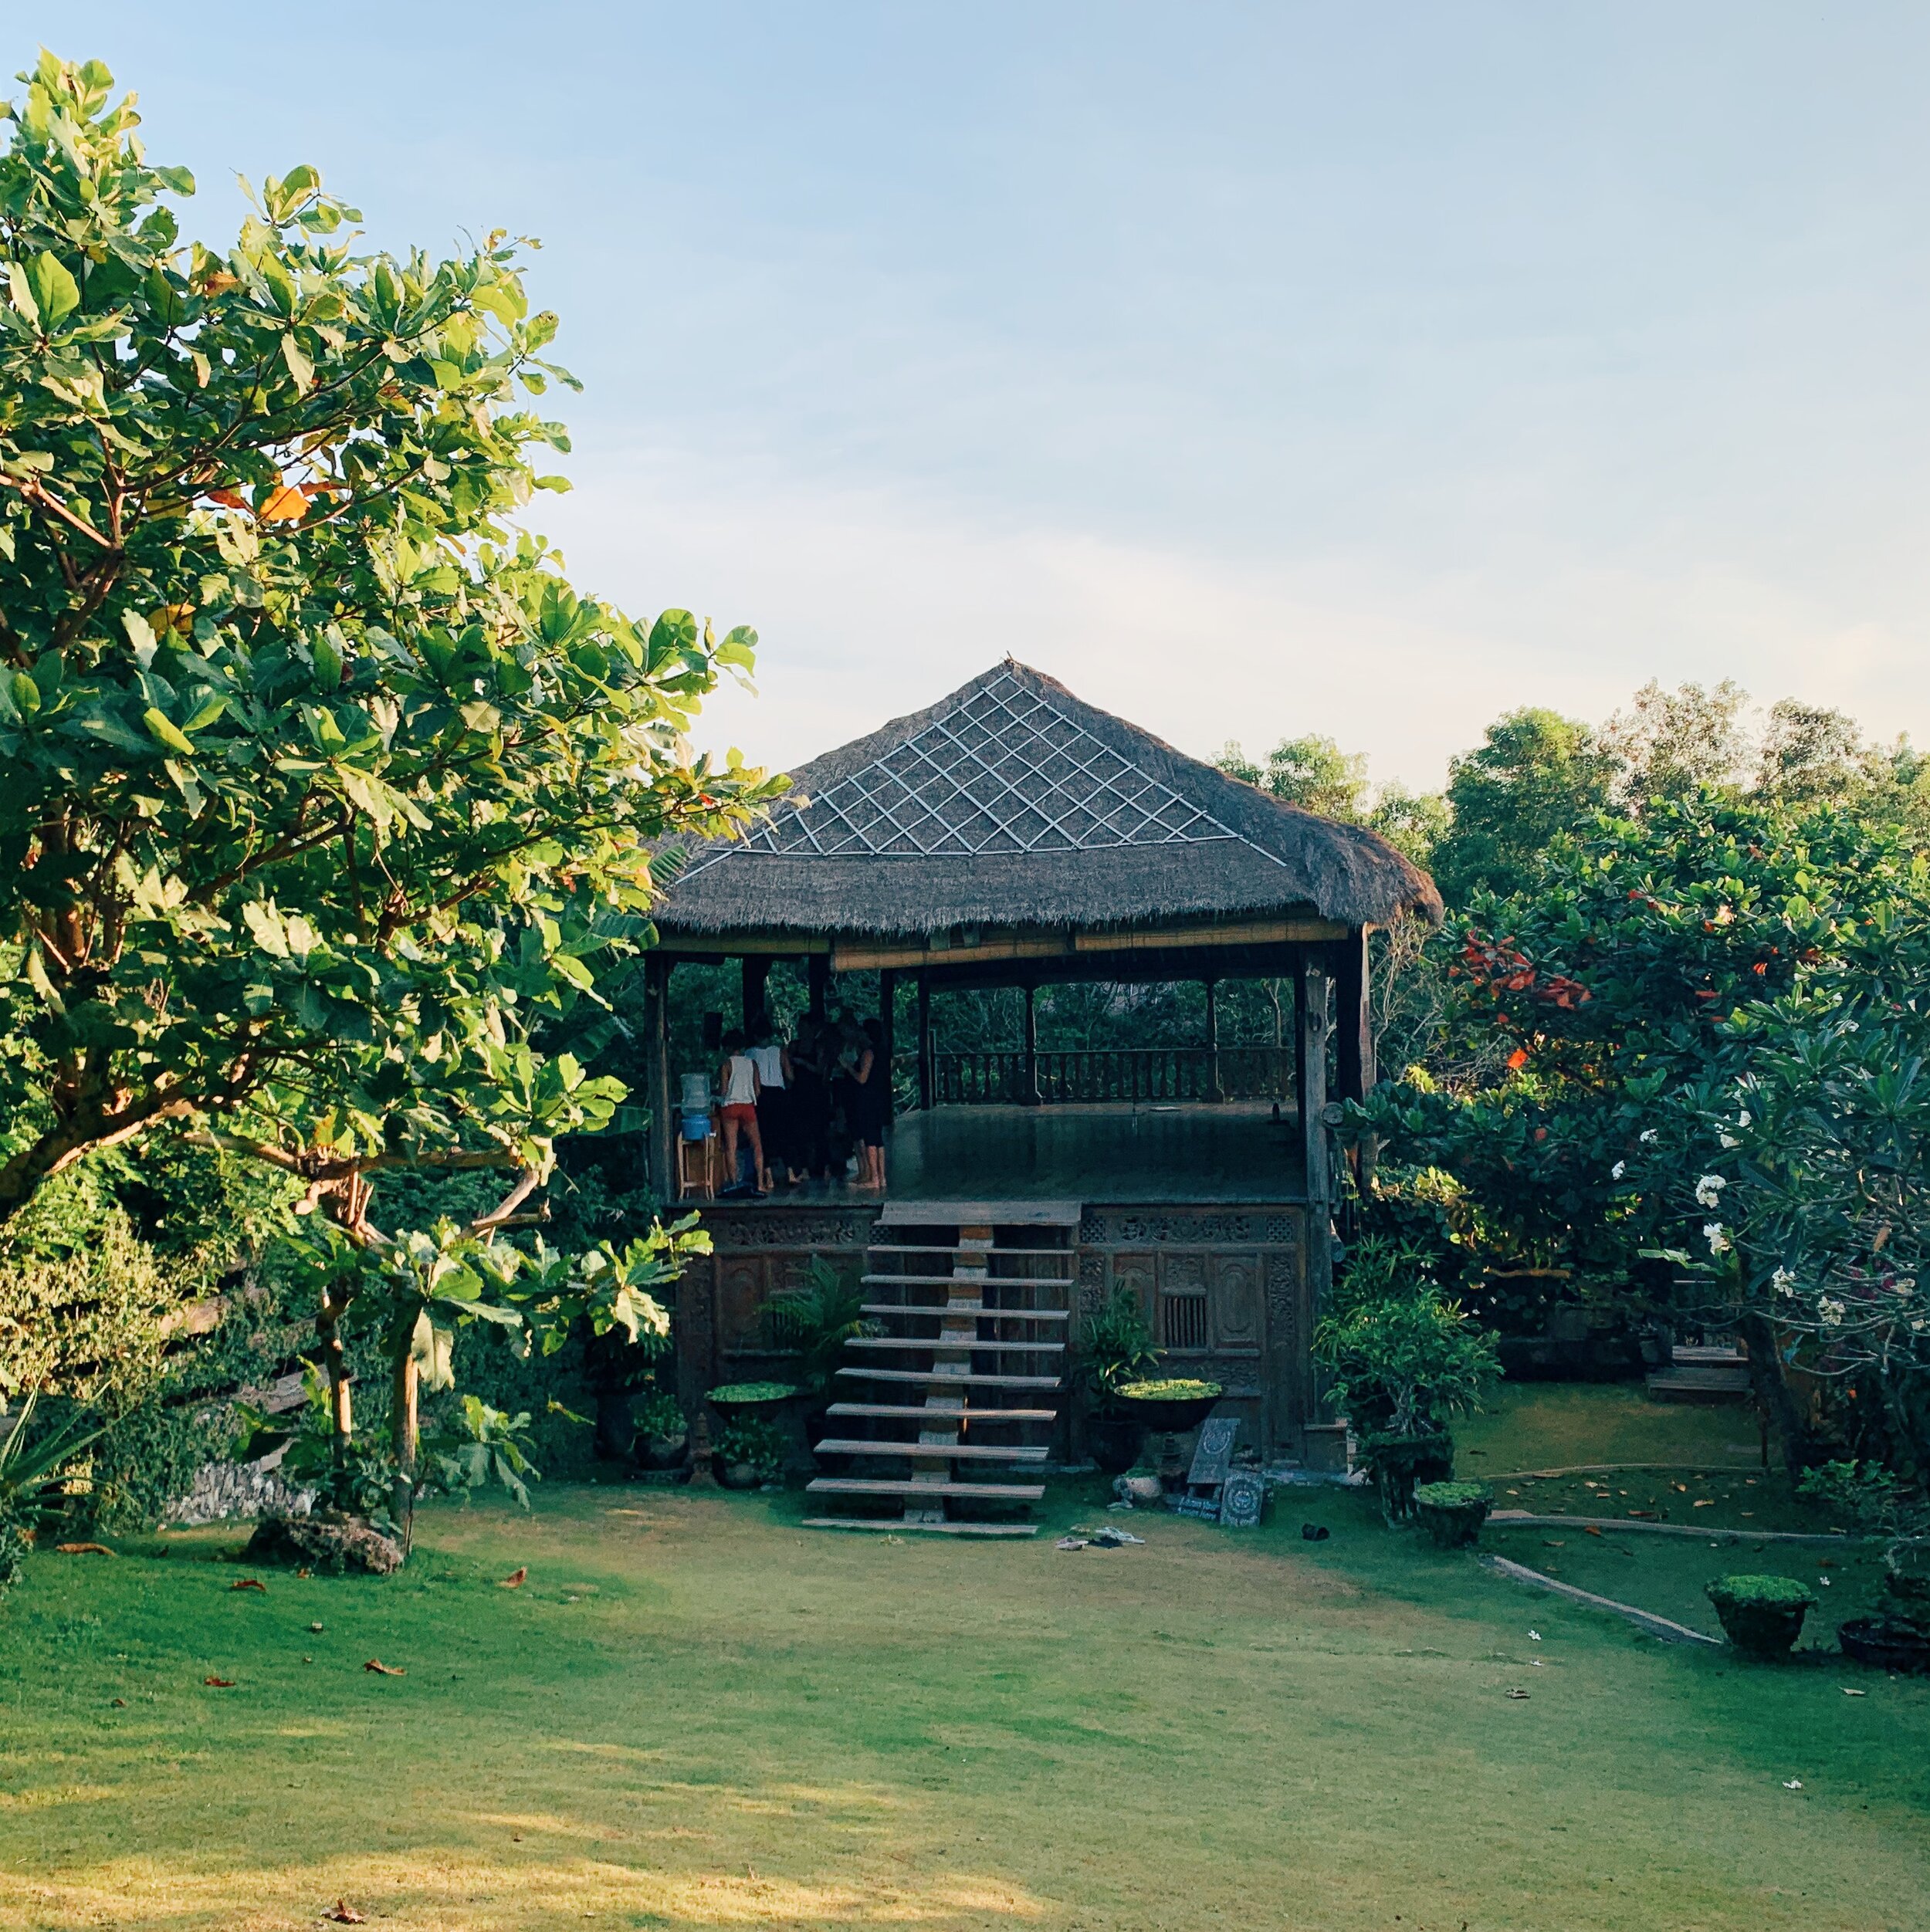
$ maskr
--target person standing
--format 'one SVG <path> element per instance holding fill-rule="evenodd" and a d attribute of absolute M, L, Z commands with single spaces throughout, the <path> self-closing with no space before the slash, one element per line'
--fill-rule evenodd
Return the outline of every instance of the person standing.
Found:
<path fill-rule="evenodd" d="M 789 1051 L 790 1068 L 789 1106 L 791 1153 L 795 1164 L 807 1179 L 828 1175 L 829 1091 L 822 1061 L 824 1036 L 821 1024 L 807 1015 L 800 1020 Z"/>
<path fill-rule="evenodd" d="M 757 1110 L 765 1164 L 762 1185 L 767 1191 L 774 1181 L 786 1187 L 792 1184 L 791 1083 L 793 1071 L 788 1046 L 778 1037 L 775 1029 L 767 1021 L 759 1026 L 749 1055 L 756 1064 L 760 1084 Z"/>
<path fill-rule="evenodd" d="M 863 1022 L 861 1046 L 850 1077 L 852 1127 L 858 1149 L 861 1165 L 856 1185 L 865 1189 L 882 1190 L 885 1185 L 884 1142 L 890 1113 L 890 1070 L 885 1051 L 882 1021 L 875 1016 Z"/>
<path fill-rule="evenodd" d="M 718 1073 L 727 1193 L 738 1189 L 738 1145 L 740 1134 L 747 1139 L 753 1159 L 757 1192 L 767 1192 L 764 1156 L 757 1115 L 758 1072 L 742 1031 L 734 1030 L 725 1035 L 722 1046 L 726 1056 Z"/>

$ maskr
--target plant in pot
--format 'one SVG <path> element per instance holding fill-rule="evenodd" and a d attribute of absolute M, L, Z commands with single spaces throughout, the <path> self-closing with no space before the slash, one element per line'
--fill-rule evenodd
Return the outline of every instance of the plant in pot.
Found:
<path fill-rule="evenodd" d="M 675 1397 L 666 1391 L 657 1390 L 636 1410 L 635 1440 L 637 1458 L 646 1469 L 665 1471 L 680 1467 L 686 1457 L 689 1434 L 688 1423 Z"/>
<path fill-rule="evenodd" d="M 1150 1329 L 1136 1294 L 1129 1287 L 1118 1286 L 1103 1304 L 1083 1318 L 1080 1328 L 1080 1375 L 1088 1399 L 1086 1439 L 1093 1460 L 1103 1473 L 1117 1476 L 1130 1468 L 1138 1459 L 1144 1425 L 1122 1410 L 1118 1392 L 1127 1384 L 1142 1379 L 1160 1362 Z"/>
<path fill-rule="evenodd" d="M 1851 1619 L 1838 1625 L 1838 1642 L 1844 1654 L 1861 1663 L 1888 1671 L 1917 1674 L 1930 1672 L 1930 1504 L 1894 1472 L 1873 1461 L 1832 1461 L 1803 1473 L 1798 1490 L 1806 1500 L 1825 1504 L 1837 1518 L 1848 1518 L 1865 1530 L 1890 1538 L 1884 1560 L 1884 1611 Z"/>
<path fill-rule="evenodd" d="M 1451 1479 L 1454 1445 L 1447 1426 L 1454 1415 L 1476 1409 L 1499 1374 L 1495 1341 L 1478 1328 L 1427 1274 L 1425 1253 L 1383 1237 L 1362 1237 L 1328 1313 L 1316 1328 L 1312 1355 L 1327 1378 L 1331 1399 L 1348 1416 L 1358 1440 L 1360 1462 L 1374 1482 L 1390 1524 L 1411 1518 L 1417 1485 Z"/>
<path fill-rule="evenodd" d="M 811 1257 L 803 1286 L 779 1291 L 764 1304 L 760 1318 L 764 1341 L 773 1352 L 796 1357 L 796 1382 L 804 1392 L 804 1439 L 816 1450 L 845 1347 L 852 1339 L 883 1333 L 882 1325 L 865 1312 L 863 1284 L 841 1273 L 821 1255 Z M 825 1454 L 818 1458 L 827 1469 L 848 1460 L 841 1455 Z"/>
<path fill-rule="evenodd" d="M 1742 1574 L 1722 1576 L 1708 1582 L 1705 1589 L 1732 1644 L 1744 1655 L 1772 1661 L 1787 1656 L 1800 1633 L 1804 1619 L 1817 1599 L 1814 1592 L 1800 1580 L 1775 1575 Z"/>
<path fill-rule="evenodd" d="M 720 1485 L 730 1489 L 749 1490 L 782 1480 L 785 1458 L 784 1439 L 777 1423 L 768 1416 L 747 1413 L 734 1416 L 719 1434 L 713 1446 L 713 1472 Z"/>
<path fill-rule="evenodd" d="M 1484 1483 L 1441 1480 L 1418 1484 L 1414 1490 L 1414 1505 L 1420 1526 L 1437 1547 L 1445 1550 L 1468 1548 L 1476 1544 L 1492 1504 L 1492 1492 Z"/>

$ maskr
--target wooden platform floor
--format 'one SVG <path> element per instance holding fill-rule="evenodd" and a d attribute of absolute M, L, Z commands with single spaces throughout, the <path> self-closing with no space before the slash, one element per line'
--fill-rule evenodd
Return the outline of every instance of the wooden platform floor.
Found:
<path fill-rule="evenodd" d="M 1276 1125 L 1264 1104 L 1227 1103 L 1219 1105 L 953 1106 L 899 1117 L 887 1143 L 887 1200 L 1063 1200 L 1097 1203 L 1275 1203 L 1304 1199 L 1305 1187 L 1296 1128 L 1290 1111 Z M 772 1193 L 770 1205 L 801 1200 L 875 1201 L 878 1193 L 814 1180 Z"/>

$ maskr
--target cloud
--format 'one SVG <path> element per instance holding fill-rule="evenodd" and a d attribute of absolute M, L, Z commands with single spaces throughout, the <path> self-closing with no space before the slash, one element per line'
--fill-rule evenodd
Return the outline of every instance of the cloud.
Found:
<path fill-rule="evenodd" d="M 1310 730 L 1370 753 L 1374 777 L 1430 787 L 1502 711 L 1536 702 L 1599 720 L 1651 676 L 1666 684 L 1733 676 L 1764 701 L 1789 693 L 1847 709 L 1884 737 L 1930 722 L 1930 658 L 1921 629 L 1833 616 L 1789 587 L 1726 565 L 1621 557 L 1610 568 L 1535 538 L 1497 536 L 1480 562 L 1458 570 L 1415 566 L 1389 549 L 1259 559 L 987 516 L 916 492 L 811 486 L 754 465 L 716 466 L 660 451 L 578 465 L 577 492 L 545 515 L 577 580 L 642 614 L 673 602 L 760 630 L 759 696 L 727 691 L 706 712 L 703 739 L 774 764 L 794 763 L 927 704 L 1010 653 L 1200 756 L 1237 737 L 1251 751 Z"/>

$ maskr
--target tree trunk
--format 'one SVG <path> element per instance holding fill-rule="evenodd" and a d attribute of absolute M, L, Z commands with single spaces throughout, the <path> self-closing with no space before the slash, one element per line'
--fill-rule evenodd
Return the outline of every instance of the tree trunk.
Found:
<path fill-rule="evenodd" d="M 419 1376 L 418 1363 L 412 1348 L 400 1355 L 393 1365 L 390 1440 L 396 1470 L 392 1480 L 391 1515 L 404 1531 L 405 1557 L 412 1538 L 412 1510 L 419 1443 Z"/>
<path fill-rule="evenodd" d="M 1812 1431 L 1783 1375 L 1773 1325 L 1762 1314 L 1745 1311 L 1739 1315 L 1735 1329 L 1747 1352 L 1748 1369 L 1755 1399 L 1779 1438 L 1786 1470 L 1793 1481 L 1817 1460 L 1817 1446 Z"/>

